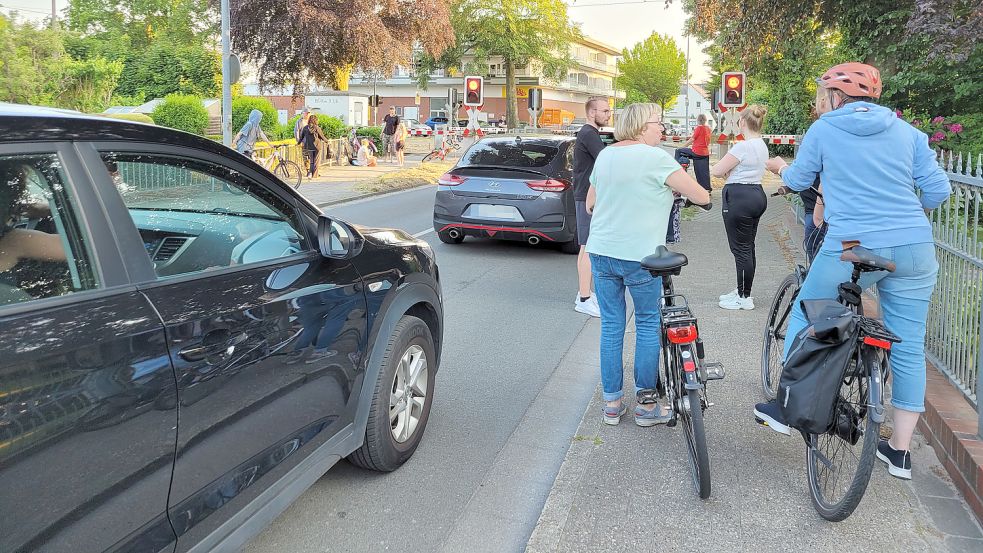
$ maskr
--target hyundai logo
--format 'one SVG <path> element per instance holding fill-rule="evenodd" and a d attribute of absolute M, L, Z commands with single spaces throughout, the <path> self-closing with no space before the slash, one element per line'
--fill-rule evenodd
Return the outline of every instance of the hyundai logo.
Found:
<path fill-rule="evenodd" d="M 502 184 L 496 181 L 492 181 L 487 185 L 488 189 L 495 190 L 500 190 Z"/>

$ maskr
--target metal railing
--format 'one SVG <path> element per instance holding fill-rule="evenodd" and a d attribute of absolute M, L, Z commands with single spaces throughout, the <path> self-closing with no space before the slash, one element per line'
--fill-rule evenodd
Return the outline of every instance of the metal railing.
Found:
<path fill-rule="evenodd" d="M 983 393 L 983 381 L 979 378 L 983 368 L 981 333 L 983 329 L 983 215 L 983 154 L 977 156 L 940 152 L 938 157 L 952 184 L 952 194 L 949 200 L 930 215 L 940 268 L 938 280 L 929 313 L 926 340 L 926 354 L 929 360 L 940 369 L 976 408 L 981 415 L 980 431 L 983 432 L 983 411 L 980 398 Z"/>

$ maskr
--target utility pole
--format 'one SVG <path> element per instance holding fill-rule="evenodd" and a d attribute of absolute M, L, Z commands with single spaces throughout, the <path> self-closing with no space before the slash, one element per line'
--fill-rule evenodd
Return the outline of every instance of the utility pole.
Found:
<path fill-rule="evenodd" d="M 57 29 L 58 25 L 57 19 L 56 0 L 51 0 L 51 21 L 50 25 L 52 29 Z"/>
<path fill-rule="evenodd" d="M 231 84 L 230 12 L 229 0 L 221 0 L 221 34 L 222 56 L 222 110 L 221 108 L 223 144 L 231 147 L 232 133 L 232 113 Z"/>

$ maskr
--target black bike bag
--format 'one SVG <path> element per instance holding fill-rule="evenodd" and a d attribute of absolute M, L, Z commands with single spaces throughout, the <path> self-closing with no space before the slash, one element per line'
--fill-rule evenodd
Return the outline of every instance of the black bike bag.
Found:
<path fill-rule="evenodd" d="M 859 331 L 856 314 L 835 300 L 803 300 L 801 304 L 809 325 L 795 336 L 779 382 L 778 399 L 787 424 L 791 427 L 807 433 L 822 434 L 830 430 L 834 422 L 835 405 L 842 381 L 855 348 Z"/>

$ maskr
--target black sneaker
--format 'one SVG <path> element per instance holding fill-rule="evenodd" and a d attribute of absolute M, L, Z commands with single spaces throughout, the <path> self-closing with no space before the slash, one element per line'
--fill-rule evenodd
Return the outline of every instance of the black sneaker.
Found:
<path fill-rule="evenodd" d="M 768 427 L 775 431 L 785 435 L 791 435 L 791 428 L 785 424 L 783 415 L 777 399 L 766 403 L 757 403 L 754 409 L 754 414 L 758 423 Z"/>
<path fill-rule="evenodd" d="M 911 480 L 911 471 L 912 465 L 910 451 L 906 450 L 896 450 L 890 445 L 888 440 L 883 438 L 879 441 L 876 454 L 877 458 L 886 463 L 890 474 L 901 479 Z"/>

